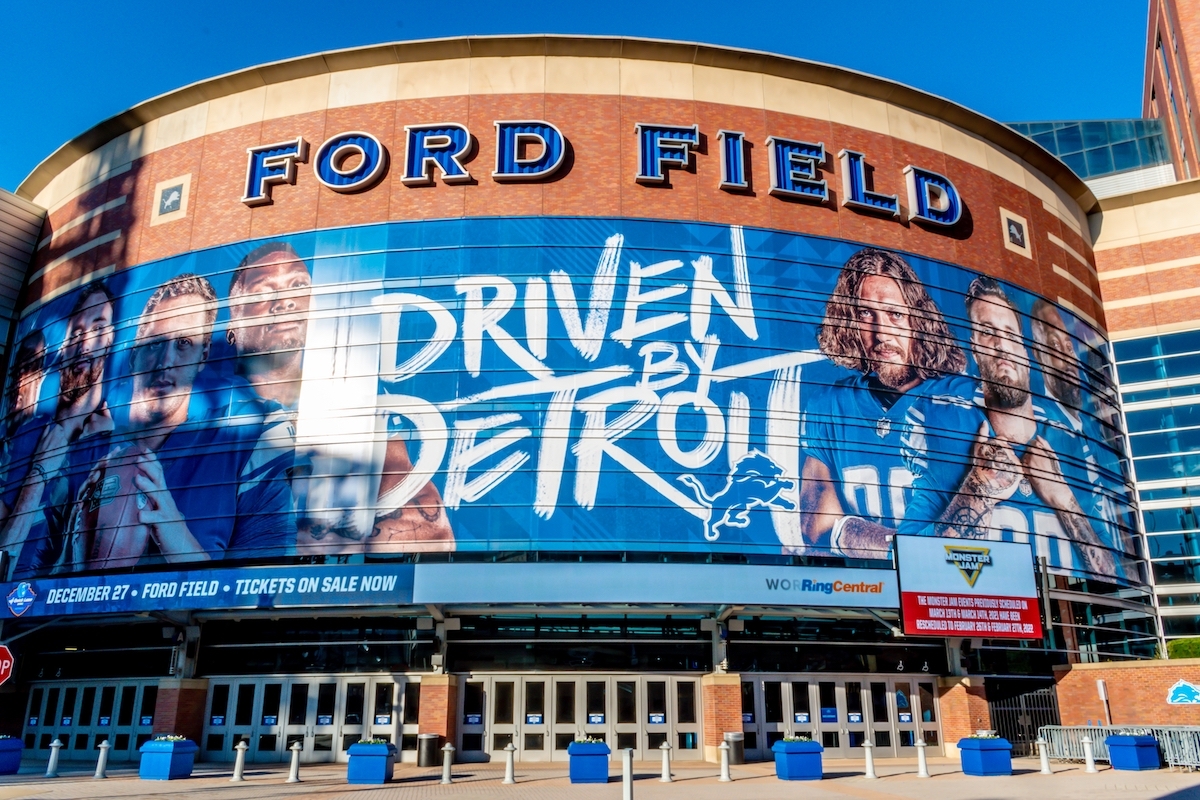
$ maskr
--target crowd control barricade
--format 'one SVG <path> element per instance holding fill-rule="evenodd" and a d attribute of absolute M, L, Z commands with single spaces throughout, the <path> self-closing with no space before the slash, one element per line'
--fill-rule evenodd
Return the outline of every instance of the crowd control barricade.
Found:
<path fill-rule="evenodd" d="M 1200 726 L 1041 726 L 1038 733 L 1046 740 L 1049 757 L 1057 760 L 1072 761 L 1084 761 L 1084 750 L 1082 741 L 1085 736 L 1091 739 L 1096 762 L 1109 762 L 1110 758 L 1105 740 L 1109 735 L 1152 735 L 1158 744 L 1161 761 L 1165 766 L 1191 769 L 1200 768 Z"/>

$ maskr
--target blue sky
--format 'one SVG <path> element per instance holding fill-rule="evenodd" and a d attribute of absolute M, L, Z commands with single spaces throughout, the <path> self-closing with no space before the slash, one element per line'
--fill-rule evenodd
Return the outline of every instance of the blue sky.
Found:
<path fill-rule="evenodd" d="M 948 98 L 1003 121 L 1131 117 L 1140 115 L 1147 0 L 834 0 L 786 3 L 626 0 L 503 3 L 462 0 L 455 3 L 323 2 L 299 0 L 277 5 L 243 0 L 208 0 L 198 3 L 64 1 L 7 3 L 0 32 L 0 159 L 0 186 L 13 191 L 36 164 L 73 136 L 143 100 L 199 80 L 260 63 L 326 50 L 390 41 L 473 34 L 578 33 L 682 39 L 770 51 L 835 64 L 894 79 Z"/>

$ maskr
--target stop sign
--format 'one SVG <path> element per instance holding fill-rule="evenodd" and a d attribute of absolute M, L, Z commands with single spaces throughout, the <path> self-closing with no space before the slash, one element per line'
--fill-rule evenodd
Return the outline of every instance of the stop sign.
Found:
<path fill-rule="evenodd" d="M 7 646 L 0 645 L 0 685 L 6 682 L 12 677 L 14 670 L 14 658 L 11 652 Z"/>

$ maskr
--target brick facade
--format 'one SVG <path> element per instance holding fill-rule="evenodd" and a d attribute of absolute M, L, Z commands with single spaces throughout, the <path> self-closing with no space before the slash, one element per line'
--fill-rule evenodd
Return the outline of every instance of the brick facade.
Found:
<path fill-rule="evenodd" d="M 724 732 L 742 732 L 741 675 L 731 673 L 712 673 L 702 676 L 701 683 L 704 743 L 704 756 L 706 761 L 714 762 L 719 760 L 719 746 L 723 740 Z"/>
<path fill-rule="evenodd" d="M 155 733 L 172 733 L 184 736 L 200 744 L 203 731 L 209 681 L 205 679 L 160 679 L 154 713 L 154 723 L 153 728 Z"/>
<path fill-rule="evenodd" d="M 968 677 L 939 677 L 939 704 L 944 750 L 947 756 L 957 756 L 956 742 L 980 730 L 992 730 L 992 723 L 983 679 Z"/>
<path fill-rule="evenodd" d="M 1089 723 L 1103 723 L 1105 719 L 1104 705 L 1099 695 L 1097 680 L 1105 680 L 1113 724 L 1178 725 L 1200 725 L 1200 705 L 1171 705 L 1167 703 L 1168 692 L 1178 681 L 1183 680 L 1200 687 L 1200 659 L 1175 659 L 1132 662 L 1112 662 L 1055 667 L 1055 676 L 1061 720 L 1063 725 L 1083 725 Z"/>
<path fill-rule="evenodd" d="M 440 738 L 439 747 L 448 742 L 454 743 L 457 729 L 458 707 L 457 699 L 458 689 L 458 676 L 450 674 L 423 675 L 420 682 L 419 732 L 437 734 Z"/>

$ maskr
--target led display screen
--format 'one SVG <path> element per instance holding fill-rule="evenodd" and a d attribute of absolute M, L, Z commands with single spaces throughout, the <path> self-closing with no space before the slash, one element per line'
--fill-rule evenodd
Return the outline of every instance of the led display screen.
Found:
<path fill-rule="evenodd" d="M 1053 571 L 1140 584 L 1127 466 L 1103 337 L 1077 316 L 1024 290 L 953 265 L 837 240 L 735 226 L 594 218 L 475 218 L 352 227 L 228 245 L 133 267 L 73 289 L 22 315 L 6 380 L 0 545 L 11 554 L 13 578 L 201 561 L 445 551 L 644 551 L 699 554 L 791 554 L 885 561 L 895 533 L 1028 542 Z"/>

